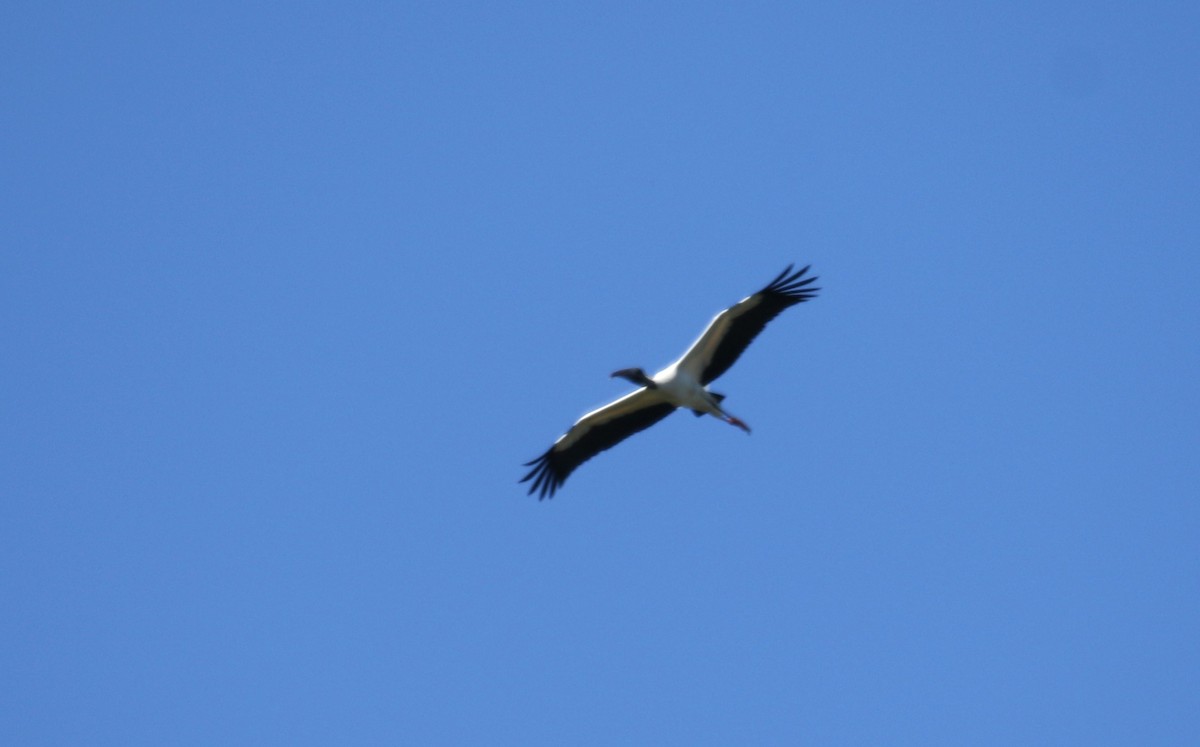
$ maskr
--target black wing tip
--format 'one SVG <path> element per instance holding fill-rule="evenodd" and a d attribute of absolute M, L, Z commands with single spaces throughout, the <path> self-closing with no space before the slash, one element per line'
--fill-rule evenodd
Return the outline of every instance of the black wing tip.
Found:
<path fill-rule="evenodd" d="M 807 287 L 817 280 L 819 276 L 804 277 L 812 265 L 807 265 L 792 273 L 794 264 L 790 264 L 773 281 L 764 288 L 762 292 L 778 295 L 792 303 L 800 303 L 814 298 L 821 289 L 817 287 Z"/>
<path fill-rule="evenodd" d="M 792 270 L 795 264 L 789 263 L 789 265 L 767 285 L 767 288 L 772 288 L 781 282 Z M 807 268 L 807 267 L 801 270 L 801 275 Z"/>
<path fill-rule="evenodd" d="M 549 498 L 553 498 L 556 491 L 562 484 L 566 477 L 560 473 L 552 458 L 553 447 L 540 456 L 522 465 L 533 467 L 518 483 L 522 483 L 533 480 L 526 495 L 538 494 L 539 501 Z"/>

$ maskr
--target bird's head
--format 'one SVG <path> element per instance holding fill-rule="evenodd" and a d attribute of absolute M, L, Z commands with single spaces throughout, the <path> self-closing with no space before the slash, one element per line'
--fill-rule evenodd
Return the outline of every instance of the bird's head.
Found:
<path fill-rule="evenodd" d="M 610 375 L 610 378 L 620 377 L 628 380 L 635 384 L 653 389 L 657 386 L 654 381 L 647 376 L 643 369 L 635 367 L 633 368 L 622 369 L 614 372 Z"/>

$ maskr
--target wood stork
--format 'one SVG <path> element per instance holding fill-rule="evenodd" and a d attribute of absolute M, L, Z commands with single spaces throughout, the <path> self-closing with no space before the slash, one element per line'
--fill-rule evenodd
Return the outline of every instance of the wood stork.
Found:
<path fill-rule="evenodd" d="M 793 273 L 791 264 L 764 288 L 718 314 L 682 357 L 650 378 L 641 368 L 627 368 L 613 372 L 610 377 L 621 377 L 641 386 L 637 390 L 584 415 L 541 456 L 525 464 L 533 469 L 519 482 L 533 481 L 528 493 L 539 492 L 539 500 L 553 496 L 572 472 L 588 459 L 662 420 L 678 408 L 689 408 L 698 416 L 710 414 L 749 433 L 750 429 L 744 422 L 725 411 L 720 404 L 726 396 L 707 390 L 707 385 L 726 372 L 767 324 L 786 308 L 813 298 L 820 289 L 809 286 L 817 277 L 804 278 L 809 265 Z"/>

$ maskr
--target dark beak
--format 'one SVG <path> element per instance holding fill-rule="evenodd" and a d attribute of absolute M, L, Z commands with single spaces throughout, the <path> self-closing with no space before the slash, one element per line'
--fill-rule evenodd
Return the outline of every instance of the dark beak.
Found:
<path fill-rule="evenodd" d="M 618 377 L 624 378 L 635 384 L 652 388 L 656 387 L 654 383 L 640 368 L 629 368 L 616 371 L 611 374 L 609 378 Z"/>

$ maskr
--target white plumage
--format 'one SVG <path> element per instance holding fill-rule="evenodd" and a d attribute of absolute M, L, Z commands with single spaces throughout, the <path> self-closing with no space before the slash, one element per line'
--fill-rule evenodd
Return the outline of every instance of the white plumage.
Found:
<path fill-rule="evenodd" d="M 769 322 L 786 308 L 813 298 L 819 288 L 809 287 L 816 277 L 804 278 L 808 266 L 794 273 L 791 264 L 766 287 L 718 314 L 680 359 L 650 377 L 640 368 L 623 369 L 612 373 L 638 384 L 641 388 L 583 416 L 541 456 L 524 465 L 532 468 L 520 482 L 533 480 L 528 493 L 539 492 L 539 498 L 552 497 L 570 474 L 583 462 L 664 418 L 679 408 L 691 409 L 697 415 L 709 414 L 750 432 L 747 425 L 721 408 L 724 395 L 709 391 L 707 386 L 729 368 Z"/>

